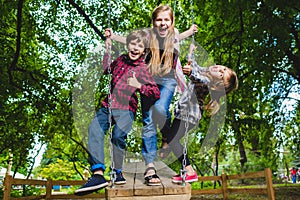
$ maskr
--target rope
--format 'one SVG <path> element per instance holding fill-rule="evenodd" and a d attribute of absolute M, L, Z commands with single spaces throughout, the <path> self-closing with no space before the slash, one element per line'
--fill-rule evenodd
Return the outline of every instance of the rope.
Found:
<path fill-rule="evenodd" d="M 113 149 L 112 136 L 113 138 L 112 125 L 112 111 L 111 106 L 112 102 L 111 87 L 111 81 L 112 79 L 110 63 L 111 65 L 111 46 L 109 46 L 108 49 L 109 54 L 108 61 L 109 65 L 108 66 L 108 73 L 110 76 L 109 75 L 108 86 L 109 90 L 108 97 L 108 111 L 109 133 L 110 139 L 109 137 L 110 143 L 110 147 L 111 165 L 111 173 L 110 171 L 111 186 L 109 187 L 114 188 L 115 186 L 115 184 L 114 184 L 116 177 L 116 173 L 114 169 L 115 167 L 114 162 Z M 111 6 L 110 1 L 108 1 L 108 28 L 110 28 L 110 22 Z"/>

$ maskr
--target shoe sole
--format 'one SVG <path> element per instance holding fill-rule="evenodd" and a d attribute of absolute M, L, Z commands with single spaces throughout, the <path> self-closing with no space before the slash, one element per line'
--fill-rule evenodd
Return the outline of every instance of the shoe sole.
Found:
<path fill-rule="evenodd" d="M 82 188 L 75 190 L 74 194 L 77 195 L 83 195 L 94 192 L 98 190 L 106 187 L 107 185 L 108 187 L 108 182 L 105 182 L 105 183 L 91 187 Z M 85 194 L 82 194 L 83 193 Z"/>
<path fill-rule="evenodd" d="M 190 179 L 192 180 L 188 180 L 184 181 L 190 183 L 191 182 L 195 182 L 199 180 L 197 179 Z M 182 183 L 182 180 L 172 180 L 173 183 Z"/>
<path fill-rule="evenodd" d="M 117 181 L 119 182 L 113 182 L 117 185 L 126 184 L 126 181 Z"/>
<path fill-rule="evenodd" d="M 147 183 L 147 186 L 160 186 L 162 184 L 160 183 Z"/>

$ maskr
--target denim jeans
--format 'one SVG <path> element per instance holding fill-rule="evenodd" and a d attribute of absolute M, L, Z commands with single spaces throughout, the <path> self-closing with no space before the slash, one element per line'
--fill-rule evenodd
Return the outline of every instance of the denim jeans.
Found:
<path fill-rule="evenodd" d="M 154 77 L 155 80 L 160 90 L 160 98 L 153 104 L 146 96 L 141 95 L 141 100 L 143 121 L 142 136 L 142 154 L 145 160 L 146 165 L 150 163 L 153 163 L 156 157 L 157 143 L 157 129 L 156 131 L 157 125 L 163 134 L 170 128 L 171 116 L 169 109 L 174 93 L 177 83 L 176 79 L 173 77 Z"/>
<path fill-rule="evenodd" d="M 91 170 L 94 171 L 98 169 L 105 171 L 104 156 L 104 147 L 105 135 L 109 128 L 109 122 L 108 118 L 109 114 L 108 108 L 99 108 L 99 110 L 89 126 L 88 135 L 88 144 L 89 158 L 89 162 L 91 166 Z M 112 142 L 114 169 L 118 170 L 122 170 L 123 160 L 125 151 L 127 134 L 130 132 L 134 118 L 134 112 L 127 110 L 122 110 L 112 109 L 112 125 L 113 125 L 111 142 Z"/>

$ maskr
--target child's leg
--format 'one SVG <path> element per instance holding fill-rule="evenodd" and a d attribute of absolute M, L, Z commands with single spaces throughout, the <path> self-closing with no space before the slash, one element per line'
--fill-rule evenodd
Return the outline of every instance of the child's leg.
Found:
<path fill-rule="evenodd" d="M 128 110 L 113 110 L 112 112 L 115 125 L 113 129 L 112 141 L 113 147 L 114 169 L 118 170 L 122 170 L 124 156 L 126 145 L 126 138 L 132 127 L 134 116 L 133 112 L 132 112 Z"/>
<path fill-rule="evenodd" d="M 108 184 L 103 175 L 104 170 L 105 172 L 104 155 L 104 142 L 105 134 L 109 127 L 108 118 L 108 112 L 107 108 L 101 108 L 96 114 L 89 127 L 88 134 L 88 144 L 89 156 L 89 160 L 93 174 L 91 178 L 81 187 L 73 192 L 77 195 L 85 195 L 91 193 L 107 186 Z"/>
<path fill-rule="evenodd" d="M 177 83 L 175 79 L 171 78 L 160 78 L 159 83 L 160 92 L 161 96 L 159 100 L 156 101 L 153 107 L 153 121 L 155 125 L 157 124 L 159 128 L 162 135 L 162 143 L 160 151 L 160 157 L 164 158 L 167 157 L 170 152 L 167 143 L 166 139 L 166 135 L 169 131 L 171 124 L 171 114 L 169 110 L 174 94 Z"/>
<path fill-rule="evenodd" d="M 142 140 L 143 144 L 142 145 L 142 153 L 146 163 L 147 169 L 145 173 L 145 179 L 149 185 L 160 184 L 160 178 L 156 175 L 156 171 L 154 165 L 154 161 L 156 157 L 157 145 L 157 138 L 156 125 L 158 125 L 160 129 L 168 129 L 170 125 L 171 116 L 169 111 L 169 107 L 171 103 L 177 82 L 176 82 L 175 78 L 163 78 L 159 77 L 155 79 L 159 87 L 160 91 L 160 98 L 155 102 L 152 107 L 151 102 L 147 97 L 142 96 L 142 103 L 143 121 Z"/>
<path fill-rule="evenodd" d="M 180 142 L 181 138 L 184 137 L 187 132 L 195 127 L 195 125 L 189 123 L 188 130 L 186 130 L 185 124 L 186 122 L 179 119 L 175 118 L 170 129 L 170 131 L 167 135 L 167 141 L 171 149 L 176 157 L 177 157 L 179 162 L 182 163 L 183 163 L 184 156 L 183 153 L 184 148 L 182 144 Z M 188 160 L 188 155 L 186 155 L 186 166 L 190 165 L 189 158 Z"/>
<path fill-rule="evenodd" d="M 108 118 L 108 109 L 106 108 L 100 108 L 90 125 L 88 131 L 88 142 L 89 158 L 89 162 L 91 166 L 91 169 L 93 172 L 99 169 L 105 171 L 104 156 L 104 140 L 106 132 L 107 131 L 109 127 Z"/>
<path fill-rule="evenodd" d="M 171 78 L 161 78 L 159 87 L 160 91 L 160 99 L 158 99 L 155 103 L 153 107 L 153 118 L 154 124 L 157 124 L 162 134 L 162 138 L 166 138 L 165 134 L 169 131 L 171 124 L 171 114 L 169 110 L 174 94 L 177 83 L 175 79 Z"/>
<path fill-rule="evenodd" d="M 168 135 L 168 143 L 175 156 L 177 157 L 179 162 L 182 164 L 182 169 L 183 167 L 186 171 L 186 182 L 191 182 L 198 181 L 198 177 L 196 172 L 194 170 L 190 163 L 188 153 L 184 156 L 184 148 L 180 142 L 180 139 L 185 136 L 185 132 L 187 135 L 187 132 L 195 127 L 195 125 L 189 123 L 188 130 L 186 130 L 186 122 L 179 119 L 175 118 L 171 127 L 171 131 Z M 182 182 L 182 178 L 181 175 L 177 175 L 172 178 L 172 182 L 178 183 Z M 183 160 L 184 161 L 186 162 L 184 164 Z"/>
<path fill-rule="evenodd" d="M 156 157 L 157 143 L 157 133 L 156 128 L 153 122 L 152 114 L 152 110 L 153 102 L 148 98 L 142 95 L 141 96 L 142 116 L 143 117 L 142 138 L 142 154 L 146 164 L 153 163 Z"/>

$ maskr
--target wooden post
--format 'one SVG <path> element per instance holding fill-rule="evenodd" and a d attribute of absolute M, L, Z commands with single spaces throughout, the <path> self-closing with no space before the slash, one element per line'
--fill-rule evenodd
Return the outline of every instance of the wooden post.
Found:
<path fill-rule="evenodd" d="M 11 153 L 11 149 L 9 149 L 9 153 L 8 164 L 7 168 L 6 175 L 10 175 L 11 173 L 12 166 L 13 162 L 13 154 Z"/>
<path fill-rule="evenodd" d="M 222 174 L 221 176 L 222 182 L 222 190 L 223 198 L 224 200 L 228 200 L 229 196 L 228 198 L 228 193 L 227 186 L 228 188 L 227 181 L 227 175 L 226 174 Z"/>
<path fill-rule="evenodd" d="M 52 181 L 50 178 L 48 181 L 47 179 L 46 186 L 46 199 L 50 199 L 52 194 L 51 195 L 52 191 L 52 187 L 53 187 Z"/>
<path fill-rule="evenodd" d="M 267 183 L 267 184 L 268 200 L 275 200 L 275 194 L 272 182 L 272 176 L 271 169 L 269 168 L 267 168 L 263 171 L 265 171 L 265 175 Z"/>
<path fill-rule="evenodd" d="M 3 200 L 10 200 L 10 196 L 12 183 L 12 176 L 10 175 L 6 175 L 4 181 L 4 195 Z"/>

